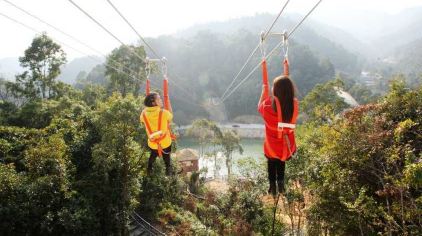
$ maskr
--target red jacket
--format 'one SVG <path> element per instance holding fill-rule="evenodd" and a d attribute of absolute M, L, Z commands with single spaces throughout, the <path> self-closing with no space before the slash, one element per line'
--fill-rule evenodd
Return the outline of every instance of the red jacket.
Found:
<path fill-rule="evenodd" d="M 265 122 L 265 130 L 264 151 L 266 158 L 275 158 L 284 161 L 288 160 L 296 151 L 296 145 L 295 140 L 294 129 L 285 127 L 282 129 L 278 128 L 279 124 L 277 113 L 273 109 L 271 97 L 267 97 L 262 103 L 258 105 L 258 111 L 262 116 Z M 295 97 L 294 102 L 294 110 L 292 120 L 289 124 L 295 124 L 298 114 L 298 101 Z M 281 138 L 279 138 L 279 132 L 282 132 Z M 290 148 L 289 150 L 288 143 L 290 143 Z"/>

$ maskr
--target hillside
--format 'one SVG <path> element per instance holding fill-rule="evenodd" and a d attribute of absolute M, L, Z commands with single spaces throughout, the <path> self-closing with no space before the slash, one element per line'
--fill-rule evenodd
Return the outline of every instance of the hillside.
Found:
<path fill-rule="evenodd" d="M 76 82 L 76 78 L 79 73 L 83 71 L 87 73 L 91 71 L 96 65 L 100 64 L 99 62 L 88 57 L 80 57 L 82 58 L 77 58 L 71 61 L 65 65 L 61 68 L 62 72 L 58 78 L 58 79 L 62 81 L 70 84 L 74 84 Z M 104 61 L 104 59 L 99 57 L 97 57 L 100 61 Z"/>
<path fill-rule="evenodd" d="M 398 71 L 415 77 L 420 77 L 422 74 L 422 37 L 401 47 L 396 48 L 394 53 L 395 57 L 395 61 L 398 67 Z"/>
<path fill-rule="evenodd" d="M 100 63 L 88 57 L 80 57 L 82 58 L 77 58 L 69 62 L 61 68 L 61 73 L 58 78 L 58 80 L 71 84 L 75 83 L 77 75 L 82 71 L 89 72 L 97 65 Z M 19 64 L 19 59 L 14 57 L 9 57 L 11 58 L 6 58 L 0 59 L 0 75 L 10 80 L 14 80 L 15 76 L 16 75 L 23 72 L 22 68 Z M 99 60 L 104 61 L 103 58 L 98 57 Z"/>
<path fill-rule="evenodd" d="M 319 54 L 322 57 L 327 57 L 335 65 L 337 69 L 349 72 L 354 72 L 359 71 L 359 66 L 358 61 L 364 60 L 360 56 L 359 49 L 365 49 L 364 45 L 354 38 L 348 33 L 340 29 L 321 23 L 309 20 L 298 29 L 292 37 L 291 41 L 306 45 L 315 53 Z M 271 24 L 276 15 L 268 14 L 258 14 L 250 17 L 244 17 L 222 22 L 216 22 L 198 25 L 189 28 L 179 32 L 174 36 L 188 40 L 200 32 L 206 31 L 222 35 L 233 35 L 243 31 L 247 31 L 255 35 L 258 42 L 260 32 L 265 31 L 269 24 Z M 278 21 L 274 27 L 274 32 L 280 32 L 291 29 L 297 24 L 303 16 L 295 14 L 287 14 Z"/>
<path fill-rule="evenodd" d="M 1 76 L 9 80 L 13 80 L 14 79 L 16 74 L 20 73 L 24 70 L 19 66 L 18 58 L 10 57 L 6 58 L 4 58 L 0 59 L 0 76 Z"/>

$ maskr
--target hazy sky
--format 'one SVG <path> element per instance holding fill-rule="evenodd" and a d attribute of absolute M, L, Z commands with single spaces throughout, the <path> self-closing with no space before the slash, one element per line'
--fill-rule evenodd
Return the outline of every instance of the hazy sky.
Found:
<path fill-rule="evenodd" d="M 111 0 L 144 37 L 153 37 L 164 34 L 170 34 L 193 25 L 213 21 L 220 21 L 267 12 L 275 14 L 279 11 L 286 0 L 188 0 Z M 78 10 L 67 0 L 8 0 L 71 34 L 102 52 L 106 53 L 119 44 Z M 312 15 L 313 19 L 339 27 L 339 23 L 348 17 L 347 13 L 365 10 L 382 12 L 390 14 L 395 14 L 406 8 L 417 6 L 422 6 L 422 0 L 324 0 Z M 105 0 L 73 0 L 108 28 L 126 43 L 132 43 L 137 41 L 137 37 L 112 9 Z M 0 27 L 1 31 L 0 44 L 0 58 L 22 56 L 24 51 L 29 45 L 35 33 L 0 16 Z M 5 14 L 41 31 L 46 31 L 54 38 L 90 54 L 95 53 L 37 21 L 19 11 L 2 0 L 0 0 L 0 13 Z M 289 13 L 298 13 L 305 14 L 318 0 L 291 0 L 285 11 Z M 69 59 L 83 55 L 64 46 Z"/>

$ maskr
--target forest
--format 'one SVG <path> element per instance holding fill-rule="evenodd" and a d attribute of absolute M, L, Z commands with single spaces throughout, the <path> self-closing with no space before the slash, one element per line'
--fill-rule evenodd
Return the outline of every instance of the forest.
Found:
<path fill-rule="evenodd" d="M 211 146 L 225 157 L 228 190 L 219 192 L 206 187 L 203 170 L 187 175 L 164 176 L 164 163 L 158 160 L 151 176 L 146 173 L 149 152 L 144 127 L 140 124 L 139 115 L 144 108 L 145 58 L 151 53 L 140 44 L 118 47 L 112 50 L 103 63 L 88 71 L 80 71 L 71 85 L 58 79 L 68 59 L 61 45 L 44 33 L 36 35 L 19 60 L 23 72 L 16 75 L 15 80 L 0 79 L 0 235 L 133 235 L 134 224 L 141 219 L 149 222 L 148 235 L 422 235 L 422 97 L 421 74 L 413 69 L 411 73 L 390 73 L 371 90 L 358 82 L 364 59 L 321 37 L 315 35 L 315 50 L 304 40 L 314 32 L 304 29 L 298 40 L 292 39 L 290 45 L 291 76 L 295 83 L 300 104 L 300 114 L 296 133 L 298 145 L 297 156 L 288 162 L 286 170 L 286 190 L 276 207 L 274 199 L 268 196 L 266 161 L 250 157 L 235 161 L 232 153 L 243 151 L 238 133 L 220 129 L 219 124 L 248 116 L 258 116 L 256 105 L 260 95 L 261 80 L 259 71 L 223 104 L 217 106 L 211 102 L 222 94 L 258 39 L 255 30 L 232 33 L 220 33 L 200 30 L 188 38 L 165 36 L 151 41 L 152 45 L 169 58 L 170 95 L 172 100 L 176 125 L 191 125 L 188 135 L 194 136 L 203 146 Z M 281 51 L 268 62 L 270 79 L 282 73 Z M 155 65 L 152 71 L 151 79 L 154 90 L 160 92 L 162 76 L 160 65 Z M 338 89 L 349 92 L 358 102 L 359 106 L 351 106 L 337 94 Z M 267 47 L 276 46 L 276 40 L 269 40 Z M 261 59 L 259 55 L 253 58 L 255 65 Z M 175 170 L 182 168 L 173 162 Z M 236 173 L 231 169 L 237 165 Z"/>

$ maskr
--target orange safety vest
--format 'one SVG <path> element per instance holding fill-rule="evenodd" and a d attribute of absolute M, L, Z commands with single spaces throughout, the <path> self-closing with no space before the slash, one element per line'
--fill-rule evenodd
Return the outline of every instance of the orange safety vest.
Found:
<path fill-rule="evenodd" d="M 296 146 L 294 130 L 297 117 L 298 109 L 298 103 L 296 99 L 294 101 L 294 110 L 292 119 L 291 123 L 287 123 L 283 122 L 282 115 L 281 107 L 279 102 L 277 98 L 273 98 L 277 108 L 277 113 L 275 118 L 272 114 L 273 110 L 271 105 L 271 99 L 267 98 L 260 106 L 261 112 L 265 121 L 266 133 L 264 141 L 264 151 L 266 156 L 279 159 L 285 161 L 296 154 Z"/>
<path fill-rule="evenodd" d="M 163 111 L 164 110 L 160 109 L 158 120 L 158 127 L 157 131 L 153 132 L 151 128 L 150 123 L 147 118 L 145 114 L 146 113 L 142 113 L 143 120 L 145 125 L 148 137 L 149 140 L 154 143 L 157 144 L 158 150 L 158 154 L 161 158 L 162 157 L 163 151 L 163 149 L 161 145 L 161 141 L 166 137 L 168 131 L 165 132 L 161 130 L 162 116 Z"/>

